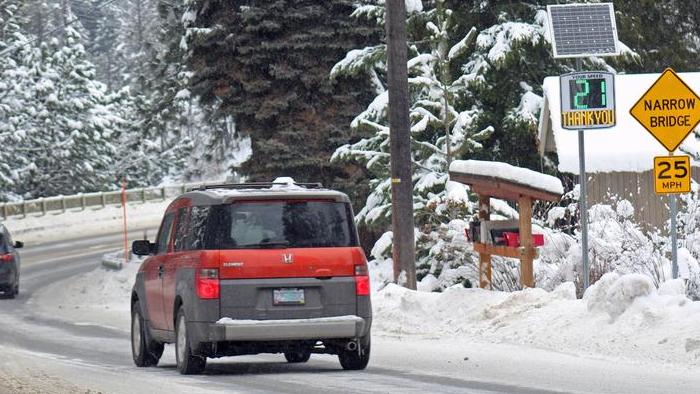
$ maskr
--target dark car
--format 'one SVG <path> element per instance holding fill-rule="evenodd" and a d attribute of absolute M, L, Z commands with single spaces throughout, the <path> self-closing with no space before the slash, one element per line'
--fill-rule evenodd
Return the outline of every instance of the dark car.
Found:
<path fill-rule="evenodd" d="M 306 362 L 312 353 L 336 354 L 343 369 L 364 369 L 369 361 L 371 314 L 369 281 L 366 258 L 359 244 L 349 198 L 341 192 L 323 189 L 318 185 L 235 184 L 205 187 L 179 196 L 166 210 L 156 242 L 136 241 L 133 245 L 134 254 L 149 256 L 140 267 L 132 293 L 132 348 L 135 365 L 142 367 L 158 364 L 165 343 L 175 343 L 177 367 L 182 374 L 200 373 L 205 367 L 207 358 L 265 353 L 283 353 L 289 363 Z"/>
<path fill-rule="evenodd" d="M 23 248 L 23 243 L 18 241 L 13 243 L 12 239 L 9 232 L 4 226 L 0 224 L 0 290 L 6 298 L 14 298 L 19 292 L 20 266 L 20 256 L 16 249 Z"/>

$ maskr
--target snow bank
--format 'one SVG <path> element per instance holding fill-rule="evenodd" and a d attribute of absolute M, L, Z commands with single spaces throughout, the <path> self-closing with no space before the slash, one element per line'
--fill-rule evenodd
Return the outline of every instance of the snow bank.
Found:
<path fill-rule="evenodd" d="M 51 212 L 42 216 L 31 215 L 26 218 L 12 217 L 3 222 L 15 239 L 28 243 L 42 243 L 79 238 L 83 236 L 93 236 L 116 233 L 123 228 L 123 213 L 121 206 L 108 206 L 104 208 L 87 208 L 83 210 L 70 210 L 64 213 L 55 213 Z M 168 201 L 149 202 L 142 204 L 127 204 L 127 210 L 128 226 L 131 230 L 135 229 L 154 228 L 158 227 L 164 212 L 170 202 Z"/>
<path fill-rule="evenodd" d="M 470 160 L 454 160 L 450 166 L 450 172 L 454 172 L 481 176 L 501 178 L 516 183 L 524 185 L 528 185 L 534 188 L 547 191 L 556 194 L 563 194 L 564 190 L 560 180 L 556 177 L 540 173 L 528 169 L 513 166 L 506 163 L 498 162 Z"/>
<path fill-rule="evenodd" d="M 33 297 L 31 301 L 41 313 L 54 317 L 59 316 L 76 324 L 99 325 L 124 331 L 128 331 L 130 326 L 130 297 L 135 278 L 141 263 L 140 259 L 134 258 L 120 270 L 116 271 L 100 267 L 77 277 L 55 283 L 37 292 Z M 112 257 L 120 252 L 106 254 L 105 257 Z"/>
<path fill-rule="evenodd" d="M 509 293 L 454 287 L 440 293 L 431 293 L 412 291 L 390 283 L 373 297 L 374 315 L 373 327 L 375 334 L 410 336 L 448 340 L 452 338 L 472 338 L 487 342 L 519 344 L 579 355 L 605 356 L 617 359 L 656 361 L 700 366 L 700 339 L 700 302 L 692 302 L 683 296 L 660 294 L 646 277 L 639 275 L 624 275 L 608 274 L 589 290 L 583 300 L 576 300 L 574 283 L 564 283 L 551 292 L 537 288 Z"/>

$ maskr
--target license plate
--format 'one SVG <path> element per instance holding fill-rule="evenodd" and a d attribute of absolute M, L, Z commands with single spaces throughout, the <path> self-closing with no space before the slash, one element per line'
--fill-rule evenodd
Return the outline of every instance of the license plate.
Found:
<path fill-rule="evenodd" d="M 301 305 L 305 304 L 304 289 L 296 288 L 283 288 L 279 289 L 273 289 L 273 305 Z"/>

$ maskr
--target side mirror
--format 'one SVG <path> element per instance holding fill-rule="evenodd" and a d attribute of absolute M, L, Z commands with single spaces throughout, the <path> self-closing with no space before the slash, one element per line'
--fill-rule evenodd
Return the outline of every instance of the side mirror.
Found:
<path fill-rule="evenodd" d="M 14 248 L 19 249 L 24 247 L 24 243 L 20 241 L 15 241 Z"/>
<path fill-rule="evenodd" d="M 152 254 L 155 248 L 155 244 L 152 243 L 147 240 L 137 240 L 132 243 L 132 251 L 135 255 L 144 256 Z"/>

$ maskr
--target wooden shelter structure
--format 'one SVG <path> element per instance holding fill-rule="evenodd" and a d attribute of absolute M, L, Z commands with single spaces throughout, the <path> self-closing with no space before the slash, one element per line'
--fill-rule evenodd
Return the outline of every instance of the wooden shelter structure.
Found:
<path fill-rule="evenodd" d="M 492 276 L 491 256 L 495 255 L 520 259 L 521 264 L 520 275 L 521 286 L 534 287 L 534 278 L 533 261 L 537 256 L 537 251 L 533 244 L 532 235 L 532 208 L 534 200 L 559 201 L 564 190 L 557 178 L 501 163 L 492 163 L 507 168 L 514 169 L 514 172 L 506 172 L 507 176 L 499 176 L 499 171 L 493 171 L 491 175 L 486 175 L 483 167 L 476 171 L 470 171 L 470 166 L 461 163 L 472 164 L 490 163 L 471 160 L 463 162 L 456 161 L 451 165 L 449 174 L 452 181 L 469 185 L 479 198 L 479 219 L 483 222 L 490 221 L 490 199 L 495 198 L 517 202 L 519 217 L 519 233 L 520 245 L 516 247 L 497 245 L 484 242 L 474 242 L 474 250 L 479 253 L 479 284 L 481 288 L 490 288 Z M 533 184 L 527 181 L 533 179 L 533 175 L 543 177 L 548 181 L 548 185 Z M 552 179 L 558 182 L 558 187 L 552 187 Z M 519 174 L 530 175 L 518 177 Z"/>

